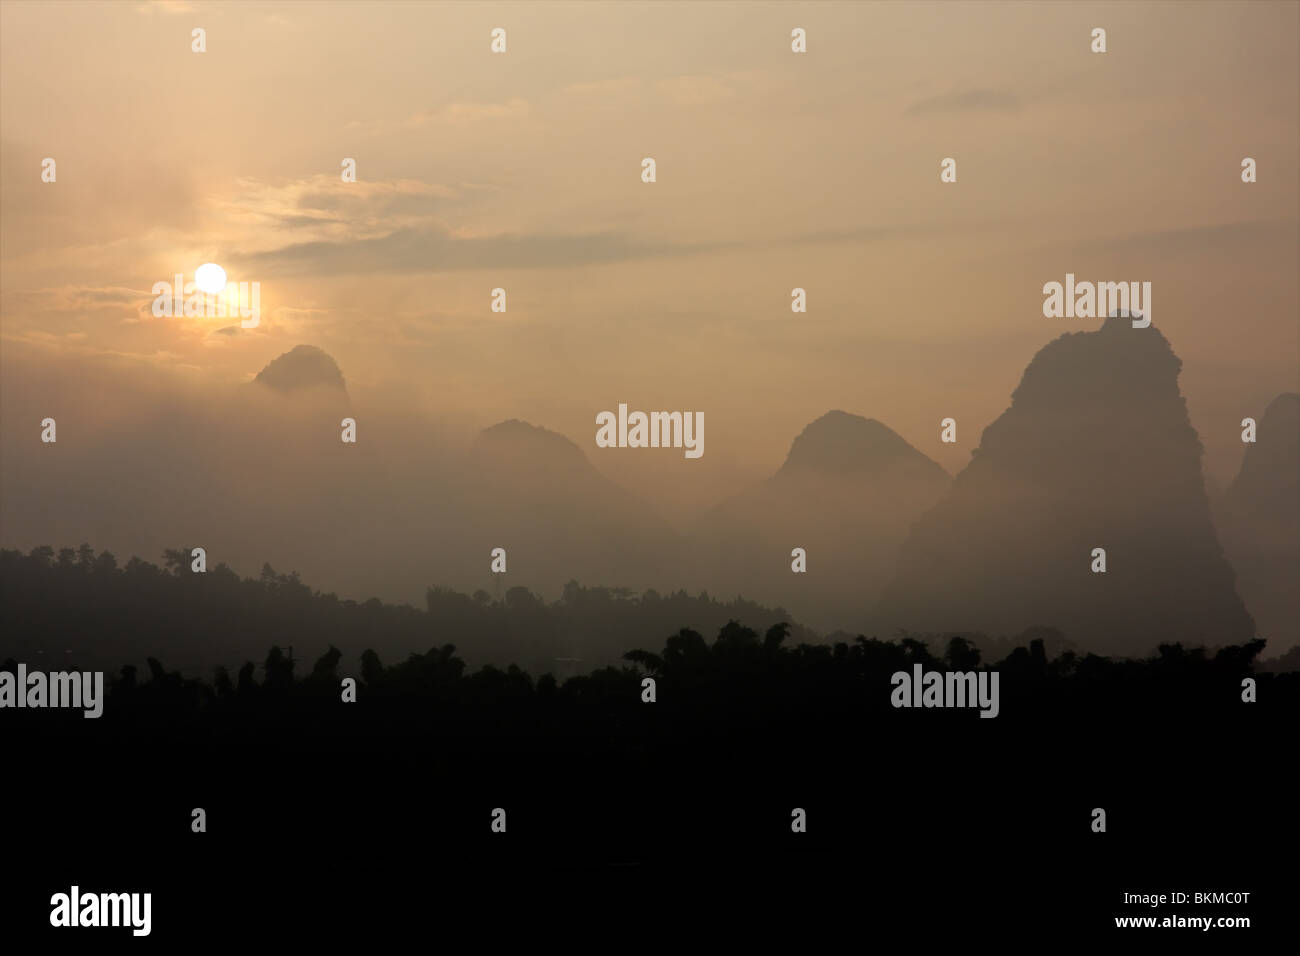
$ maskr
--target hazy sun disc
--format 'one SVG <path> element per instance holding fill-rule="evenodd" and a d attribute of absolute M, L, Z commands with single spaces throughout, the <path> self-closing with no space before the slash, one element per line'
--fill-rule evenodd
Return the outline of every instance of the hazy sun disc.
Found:
<path fill-rule="evenodd" d="M 216 294 L 222 291 L 226 286 L 227 278 L 225 271 L 222 267 L 214 263 L 204 263 L 195 271 L 194 280 L 198 290 L 208 294 Z"/>

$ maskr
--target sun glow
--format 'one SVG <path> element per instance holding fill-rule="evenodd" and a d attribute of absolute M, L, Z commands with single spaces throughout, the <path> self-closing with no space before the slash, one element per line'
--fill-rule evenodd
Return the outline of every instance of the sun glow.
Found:
<path fill-rule="evenodd" d="M 205 263 L 196 270 L 194 276 L 195 284 L 200 291 L 209 294 L 218 294 L 226 287 L 227 277 L 224 268 L 214 263 Z"/>

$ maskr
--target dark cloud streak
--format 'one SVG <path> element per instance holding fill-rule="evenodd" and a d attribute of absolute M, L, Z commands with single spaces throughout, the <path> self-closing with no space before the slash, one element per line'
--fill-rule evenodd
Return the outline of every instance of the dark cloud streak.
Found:
<path fill-rule="evenodd" d="M 923 99 L 913 104 L 905 110 L 904 115 L 921 115 L 939 113 L 950 113 L 984 111 L 989 112 L 1014 112 L 1020 110 L 1021 102 L 1014 94 L 991 90 L 973 90 L 968 92 L 944 94 Z"/>

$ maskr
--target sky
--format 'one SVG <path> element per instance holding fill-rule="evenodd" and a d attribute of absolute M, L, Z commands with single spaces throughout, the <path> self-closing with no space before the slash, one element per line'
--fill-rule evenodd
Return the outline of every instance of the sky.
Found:
<path fill-rule="evenodd" d="M 22 397 L 54 408 L 93 386 L 99 426 L 113 423 L 116 388 L 214 403 L 294 345 L 315 344 L 337 359 L 362 416 L 400 418 L 414 447 L 434 428 L 463 435 L 519 417 L 571 437 L 604 474 L 652 502 L 679 529 L 723 498 L 775 471 L 802 427 L 832 408 L 879 419 L 953 474 L 963 467 L 1037 351 L 1062 333 L 1098 328 L 1101 320 L 1044 318 L 1042 285 L 1074 273 L 1080 280 L 1152 282 L 1152 317 L 1183 361 L 1181 388 L 1204 445 L 1211 486 L 1229 484 L 1241 460 L 1240 421 L 1300 384 L 1299 6 L 1295 3 L 515 4 L 5 2 L 0 7 L 0 369 L 11 381 L 56 383 L 52 394 Z M 262 320 L 256 329 L 230 329 L 230 319 L 153 317 L 151 286 L 210 261 L 261 288 Z M 595 447 L 595 415 L 618 406 L 705 412 L 706 454 Z M 958 442 L 940 443 L 942 418 L 958 420 Z M 1258 161 L 1258 183 L 1241 182 L 1242 157 Z M 1090 52 L 1092 28 L 1107 29 L 1107 53 Z M 957 182 L 940 183 L 942 158 L 957 160 Z M 792 28 L 807 30 L 807 53 L 791 53 Z M 806 289 L 808 312 L 791 313 L 792 288 Z M 507 30 L 507 52 L 490 52 L 492 28 Z M 41 182 L 42 158 L 57 160 L 57 182 Z M 492 289 L 507 289 L 507 312 L 491 312 Z M 642 158 L 656 159 L 657 182 L 641 182 Z M 191 52 L 193 28 L 206 30 L 206 53 Z M 341 181 L 343 159 L 356 159 L 357 182 Z"/>

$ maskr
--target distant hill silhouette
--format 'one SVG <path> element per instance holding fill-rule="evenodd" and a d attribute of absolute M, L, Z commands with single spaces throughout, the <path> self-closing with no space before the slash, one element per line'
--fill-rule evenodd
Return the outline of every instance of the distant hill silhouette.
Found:
<path fill-rule="evenodd" d="M 1261 633 L 1269 642 L 1269 651 L 1276 654 L 1300 644 L 1300 393 L 1283 393 L 1271 402 L 1258 422 L 1256 443 L 1247 445 L 1240 472 L 1218 504 L 1217 518 L 1225 549 L 1238 574 L 1238 587 Z"/>
<path fill-rule="evenodd" d="M 763 595 L 763 601 L 785 607 L 798 619 L 818 628 L 863 628 L 866 617 L 894 569 L 898 550 L 914 520 L 941 497 L 952 479 L 940 467 L 879 421 L 835 410 L 813 421 L 795 438 L 783 466 L 765 482 L 718 505 L 702 519 L 691 549 L 698 566 L 698 582 L 721 594 Z M 791 550 L 801 546 L 808 554 L 808 572 L 799 575 L 791 571 Z"/>
<path fill-rule="evenodd" d="M 465 552 L 487 572 L 491 549 L 502 546 L 508 552 L 508 571 L 499 580 L 511 585 L 510 569 L 527 570 L 528 585 L 553 594 L 573 579 L 639 587 L 649 584 L 663 586 L 673 561 L 680 559 L 678 538 L 653 505 L 620 487 L 600 473 L 577 445 L 564 436 L 519 420 L 509 420 L 483 430 L 470 451 L 464 505 L 475 520 L 466 528 Z M 498 575 L 484 577 L 484 587 L 498 581 Z"/>
<path fill-rule="evenodd" d="M 321 349 L 308 345 L 299 345 L 274 359 L 260 371 L 253 381 L 281 392 L 294 392 L 304 389 L 321 387 L 346 392 L 345 380 L 339 367 L 333 358 Z"/>
<path fill-rule="evenodd" d="M 589 477 L 597 474 L 587 458 L 575 443 L 563 435 L 518 419 L 511 419 L 482 430 L 479 434 L 476 449 L 480 457 L 480 463 L 493 466 L 511 466 L 537 470 L 558 476 L 577 477 Z"/>
<path fill-rule="evenodd" d="M 1255 633 L 1212 525 L 1201 467 L 1202 450 L 1177 384 L 1181 363 L 1157 328 L 1133 329 L 1128 317 L 1110 317 L 1098 331 L 1066 334 L 1044 347 L 1030 363 L 1008 409 L 986 429 L 969 465 L 958 475 L 947 497 L 919 521 L 901 554 L 898 575 L 880 604 L 883 623 L 929 631 L 974 630 L 1010 635 L 1032 625 L 1051 625 L 1085 648 L 1122 655 L 1143 655 L 1159 637 L 1214 646 L 1250 640 Z M 1093 548 L 1106 550 L 1107 573 L 1091 572 Z"/>
<path fill-rule="evenodd" d="M 343 374 L 327 353 L 305 345 L 279 356 L 246 384 L 169 391 L 153 378 L 106 373 L 63 400 L 58 448 L 15 439 L 0 457 L 0 543 L 23 547 L 94 538 L 115 553 L 156 555 L 177 545 L 203 546 L 210 561 L 250 574 L 267 562 L 341 595 L 422 605 L 429 586 L 503 599 L 517 587 L 554 601 L 571 579 L 616 589 L 700 592 L 784 607 L 795 620 L 822 632 L 960 634 L 995 642 L 1037 627 L 1059 628 L 1065 642 L 1092 648 L 1087 632 L 1118 635 L 1125 626 L 1216 646 L 1239 638 L 1244 615 L 1235 602 L 1205 511 L 1197 442 L 1177 390 L 1177 362 L 1158 332 L 1141 337 L 1122 322 L 1050 345 L 1026 374 L 1012 409 L 984 435 L 984 446 L 941 512 L 957 524 L 932 524 L 901 569 L 893 618 L 874 607 L 912 525 L 952 484 L 945 472 L 880 422 L 836 410 L 807 425 L 773 475 L 705 514 L 687 534 L 676 534 L 652 504 L 604 477 L 581 442 L 518 420 L 501 422 L 466 442 L 462 419 L 447 427 L 420 402 L 368 387 L 349 398 Z M 1233 492 L 1235 524 L 1225 525 L 1272 655 L 1285 651 L 1278 637 L 1297 622 L 1288 586 L 1295 536 L 1281 520 L 1290 487 L 1261 455 L 1288 456 L 1276 443 L 1289 426 L 1269 415 Z M 42 419 L 46 389 L 10 379 L 0 411 L 8 435 Z M 1106 546 L 1111 569 L 1105 577 L 1088 574 L 1080 592 L 1058 581 L 1060 569 L 1088 568 L 1088 550 Z M 619 646 L 613 632 L 602 645 L 547 648 L 563 656 L 598 658 Z M 1188 610 L 1146 597 L 1168 594 L 1183 579 Z M 343 416 L 358 420 L 358 444 L 339 441 Z M 508 574 L 490 573 L 490 551 L 507 548 Z M 790 572 L 790 550 L 808 551 L 808 574 Z M 1281 503 L 1253 518 L 1241 513 L 1271 494 Z"/>
<path fill-rule="evenodd" d="M 192 574 L 189 548 L 166 549 L 163 568 L 135 557 L 122 561 L 85 543 L 79 549 L 40 546 L 25 554 L 0 548 L 0 655 L 66 667 L 72 660 L 97 667 L 142 666 L 148 657 L 161 657 L 192 675 L 220 666 L 233 669 L 246 659 L 259 658 L 271 644 L 293 645 L 297 658 L 320 656 L 331 644 L 345 650 L 354 665 L 363 649 L 399 661 L 438 642 L 453 641 L 462 657 L 474 666 L 520 664 L 536 675 L 552 671 L 568 677 L 620 662 L 627 651 L 690 623 L 711 630 L 739 616 L 763 629 L 784 624 L 792 638 L 807 640 L 814 636 L 782 613 L 742 601 L 719 602 L 706 596 L 581 586 L 570 580 L 553 602 L 507 580 L 498 599 L 481 589 L 471 594 L 436 586 L 426 590 L 423 609 L 369 599 L 358 602 L 313 589 L 296 573 L 282 574 L 266 563 L 257 577 L 241 577 L 224 563 L 213 563 L 205 574 Z M 487 577 L 487 551 L 480 562 Z"/>

